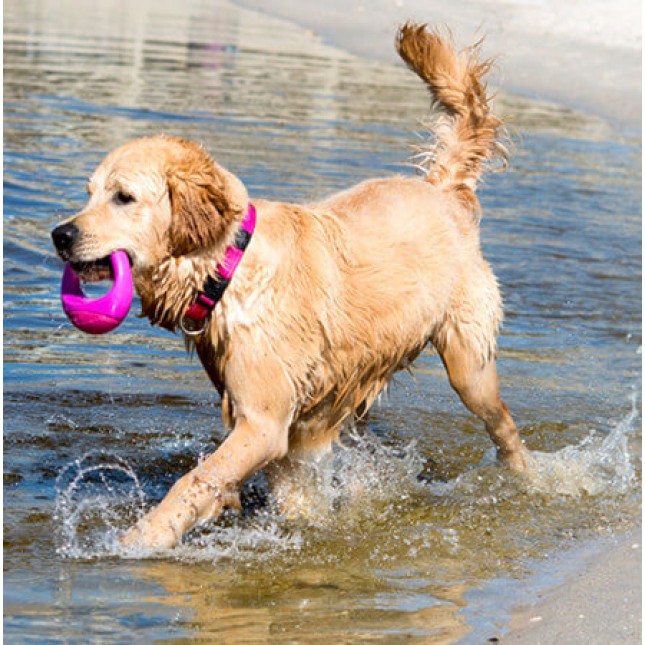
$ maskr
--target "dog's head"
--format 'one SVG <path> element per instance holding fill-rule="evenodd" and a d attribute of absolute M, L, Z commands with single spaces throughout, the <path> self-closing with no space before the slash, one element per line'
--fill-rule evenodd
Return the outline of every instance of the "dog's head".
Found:
<path fill-rule="evenodd" d="M 117 250 L 124 250 L 130 258 L 135 285 L 139 288 L 163 260 L 172 257 L 196 255 L 227 244 L 243 218 L 248 204 L 248 195 L 241 181 L 213 161 L 200 146 L 180 139 L 163 136 L 156 136 L 132 141 L 110 153 L 95 171 L 88 183 L 89 200 L 83 210 L 56 227 L 52 233 L 55 248 L 62 260 L 69 260 L 84 281 L 96 281 L 110 276 L 109 255 Z"/>

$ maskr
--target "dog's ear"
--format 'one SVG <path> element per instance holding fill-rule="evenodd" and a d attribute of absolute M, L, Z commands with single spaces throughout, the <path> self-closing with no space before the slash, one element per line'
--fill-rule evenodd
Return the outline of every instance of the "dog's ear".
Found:
<path fill-rule="evenodd" d="M 221 243 L 230 232 L 232 225 L 242 219 L 248 203 L 248 194 L 242 182 L 229 172 L 214 162 L 201 147 L 186 141 L 178 141 L 178 151 L 167 159 L 165 171 L 172 213 L 172 218 L 169 233 L 170 250 L 172 255 L 176 257 L 211 247 Z"/>

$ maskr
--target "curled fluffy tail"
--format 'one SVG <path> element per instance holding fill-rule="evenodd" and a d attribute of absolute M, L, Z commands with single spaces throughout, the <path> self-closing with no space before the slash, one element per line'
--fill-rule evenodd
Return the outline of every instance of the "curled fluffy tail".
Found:
<path fill-rule="evenodd" d="M 397 50 L 403 60 L 428 86 L 434 97 L 435 104 L 442 114 L 433 127 L 434 141 L 432 145 L 421 152 L 428 163 L 426 181 L 456 193 L 467 206 L 478 210 L 478 201 L 475 195 L 476 184 L 482 173 L 484 162 L 495 157 L 505 158 L 505 149 L 495 140 L 502 121 L 490 112 L 486 90 L 481 81 L 492 65 L 491 61 L 478 61 L 478 45 L 459 53 L 450 42 L 425 26 L 406 22 L 399 30 L 397 37 Z"/>

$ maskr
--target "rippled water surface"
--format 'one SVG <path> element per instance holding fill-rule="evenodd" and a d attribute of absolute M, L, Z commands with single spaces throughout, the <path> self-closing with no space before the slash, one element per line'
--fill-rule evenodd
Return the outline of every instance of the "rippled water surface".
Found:
<path fill-rule="evenodd" d="M 403 69 L 362 61 L 325 45 L 293 26 L 219 2 L 166 0 L 112 3 L 41 0 L 5 1 L 4 258 L 4 576 L 5 636 L 11 641 L 119 642 L 201 638 L 212 641 L 356 642 L 369 641 L 479 642 L 502 628 L 513 579 L 528 574 L 541 559 L 592 534 L 616 530 L 639 514 L 641 349 L 640 248 L 640 141 L 615 133 L 609 125 L 568 110 L 501 95 L 497 107 L 509 116 L 515 142 L 510 171 L 489 175 L 482 189 L 484 249 L 502 284 L 507 309 L 499 360 L 504 395 L 538 464 L 531 478 L 516 478 L 493 465 L 487 435 L 450 390 L 438 358 L 428 351 L 419 358 L 415 378 L 401 376 L 364 425 L 345 438 L 333 462 L 312 476 L 320 502 L 308 520 L 286 521 L 273 513 L 261 475 L 245 489 L 245 511 L 189 536 L 180 549 L 157 557 L 137 558 L 118 549 L 116 535 L 223 438 L 219 401 L 198 364 L 185 355 L 181 339 L 153 328 L 133 314 L 116 333 L 93 339 L 70 327 L 57 300 L 61 268 L 50 250 L 49 229 L 84 203 L 86 177 L 109 149 L 138 136 L 159 132 L 194 138 L 243 179 L 252 195 L 287 200 L 313 200 L 370 176 L 413 171 L 404 164 L 429 101 L 420 83 Z"/>

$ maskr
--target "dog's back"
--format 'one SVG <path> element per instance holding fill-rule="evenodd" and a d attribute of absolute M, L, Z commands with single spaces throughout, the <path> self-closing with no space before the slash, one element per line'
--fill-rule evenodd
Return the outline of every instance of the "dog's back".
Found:
<path fill-rule="evenodd" d="M 504 152 L 495 138 L 502 121 L 491 113 L 482 80 L 491 64 L 478 62 L 475 49 L 457 53 L 452 44 L 423 26 L 405 24 L 397 35 L 397 48 L 404 61 L 427 83 L 440 113 L 433 129 L 434 140 L 425 151 L 426 173 L 422 180 L 399 177 L 369 180 L 333 196 L 312 208 L 320 216 L 337 218 L 353 265 L 339 275 L 344 287 L 336 290 L 337 325 L 330 323 L 326 333 L 331 337 L 329 361 L 342 367 L 332 379 L 340 383 L 344 374 L 353 406 L 366 398 L 367 406 L 395 371 L 407 365 L 430 340 L 441 353 L 453 337 L 459 336 L 482 365 L 495 356 L 497 331 L 502 317 L 501 299 L 494 275 L 481 255 L 479 239 L 479 204 L 475 192 L 485 162 Z"/>

